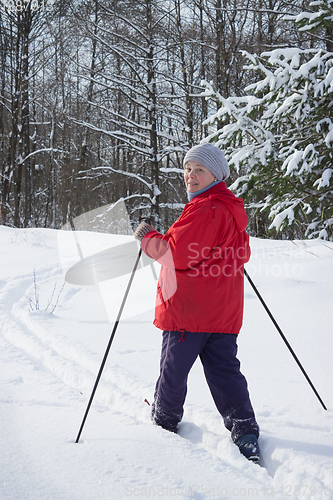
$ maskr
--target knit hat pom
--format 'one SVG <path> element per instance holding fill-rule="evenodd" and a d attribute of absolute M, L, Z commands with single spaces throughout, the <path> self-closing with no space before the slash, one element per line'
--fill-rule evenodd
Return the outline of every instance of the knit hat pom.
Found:
<path fill-rule="evenodd" d="M 200 144 L 193 147 L 186 153 L 183 163 L 184 169 L 187 162 L 192 161 L 196 161 L 204 166 L 214 175 L 217 180 L 224 180 L 228 178 L 230 174 L 228 163 L 226 159 L 222 150 L 210 143 L 206 143 L 204 144 Z"/>

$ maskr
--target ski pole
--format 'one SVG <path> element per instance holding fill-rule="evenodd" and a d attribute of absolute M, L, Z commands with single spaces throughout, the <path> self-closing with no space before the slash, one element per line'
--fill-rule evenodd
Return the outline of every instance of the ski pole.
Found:
<path fill-rule="evenodd" d="M 244 268 L 244 273 L 256 294 L 269 316 L 279 333 L 298 365 L 309 384 L 320 402 L 325 411 L 327 408 L 324 403 L 314 386 L 299 360 L 291 346 L 273 316 L 269 309 L 255 285 L 245 269 Z"/>
<path fill-rule="evenodd" d="M 76 439 L 75 443 L 78 443 L 86 420 L 93 400 L 94 396 L 102 374 L 110 349 L 117 329 L 124 306 L 132 283 L 136 270 L 138 266 L 142 251 L 141 246 L 138 254 L 130 277 L 123 299 L 115 322 L 104 356 L 103 360 L 98 373 L 97 378 L 90 397 L 86 411 L 83 418 L 79 432 Z"/>

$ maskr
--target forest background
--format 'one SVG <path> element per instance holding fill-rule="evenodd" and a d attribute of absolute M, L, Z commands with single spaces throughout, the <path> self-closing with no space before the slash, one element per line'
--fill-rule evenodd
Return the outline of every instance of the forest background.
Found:
<path fill-rule="evenodd" d="M 142 216 L 150 215 L 158 230 L 165 231 L 176 220 L 187 200 L 182 178 L 182 160 L 187 150 L 202 140 L 212 141 L 224 149 L 232 170 L 228 185 L 236 194 L 243 197 L 250 220 L 248 230 L 252 236 L 291 238 L 318 237 L 332 240 L 333 206 L 332 175 L 333 1 L 235 0 L 91 0 L 70 2 L 66 0 L 2 0 L 0 8 L 0 190 L 0 223 L 7 226 L 59 228 L 85 212 L 124 199 L 134 227 Z"/>

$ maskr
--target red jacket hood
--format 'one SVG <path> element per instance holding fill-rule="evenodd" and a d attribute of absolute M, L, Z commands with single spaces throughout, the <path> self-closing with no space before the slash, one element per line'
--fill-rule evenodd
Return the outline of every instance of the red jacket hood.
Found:
<path fill-rule="evenodd" d="M 243 232 L 246 228 L 248 223 L 248 218 L 245 211 L 243 199 L 237 197 L 229 190 L 224 182 L 220 182 L 200 195 L 196 196 L 189 204 L 194 204 L 199 202 L 207 197 L 212 200 L 217 199 L 223 202 L 227 207 L 231 213 L 235 221 L 238 230 Z"/>

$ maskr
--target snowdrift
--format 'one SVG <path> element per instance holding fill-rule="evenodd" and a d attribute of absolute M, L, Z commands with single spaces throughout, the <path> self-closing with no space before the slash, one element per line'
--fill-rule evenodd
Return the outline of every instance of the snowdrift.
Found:
<path fill-rule="evenodd" d="M 0 498 L 8 500 L 74 500 L 144 498 L 225 499 L 248 498 L 272 498 L 333 499 L 333 428 L 332 351 L 333 243 L 323 241 L 280 241 L 251 239 L 252 256 L 247 269 L 326 405 L 329 411 L 323 409 L 250 286 L 246 281 L 244 323 L 239 338 L 239 355 L 261 430 L 262 467 L 247 461 L 231 441 L 215 408 L 198 361 L 190 374 L 185 414 L 178 436 L 150 424 L 150 405 L 158 372 L 161 334 L 152 324 L 156 281 L 150 265 L 140 269 L 134 280 L 114 342 L 79 444 L 75 441 L 128 279 L 127 275 L 100 285 L 83 286 L 64 283 L 64 274 L 73 261 L 59 247 L 59 231 L 42 229 L 13 229 L 0 226 L 0 314 L 1 414 Z M 89 234 L 88 242 L 95 242 L 87 254 L 119 243 L 110 236 Z M 121 243 L 133 240 L 131 236 L 123 236 Z"/>

